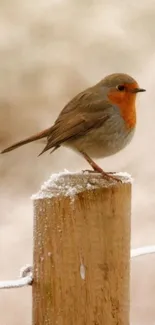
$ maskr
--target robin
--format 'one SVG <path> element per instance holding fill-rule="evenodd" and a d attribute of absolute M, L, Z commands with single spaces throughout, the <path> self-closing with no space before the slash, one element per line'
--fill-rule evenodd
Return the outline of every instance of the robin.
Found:
<path fill-rule="evenodd" d="M 115 73 L 107 76 L 95 85 L 81 92 L 76 96 L 65 106 L 52 126 L 45 130 L 10 146 L 2 151 L 1 153 L 6 153 L 30 142 L 44 138 L 47 138 L 47 144 L 39 156 L 48 150 L 52 149 L 51 153 L 63 145 L 69 147 L 80 153 L 92 167 L 94 171 L 102 174 L 104 178 L 108 179 L 111 178 L 118 179 L 112 175 L 105 172 L 94 162 L 92 158 L 103 158 L 114 154 L 123 149 L 128 144 L 129 144 L 135 132 L 136 124 L 136 109 L 135 105 L 137 93 L 146 91 L 144 89 L 140 88 L 136 80 L 127 74 L 119 73 Z"/>

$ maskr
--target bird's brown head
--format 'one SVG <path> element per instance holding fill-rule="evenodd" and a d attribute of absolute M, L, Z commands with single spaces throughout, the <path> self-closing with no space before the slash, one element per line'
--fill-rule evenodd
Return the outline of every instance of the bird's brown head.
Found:
<path fill-rule="evenodd" d="M 128 126 L 131 127 L 135 126 L 136 121 L 135 102 L 137 93 L 146 91 L 145 90 L 145 89 L 139 87 L 137 81 L 130 76 L 126 74 L 120 73 L 117 73 L 106 76 L 100 83 L 104 88 L 106 92 L 107 99 L 114 105 L 118 106 L 120 110 L 120 111 Z"/>

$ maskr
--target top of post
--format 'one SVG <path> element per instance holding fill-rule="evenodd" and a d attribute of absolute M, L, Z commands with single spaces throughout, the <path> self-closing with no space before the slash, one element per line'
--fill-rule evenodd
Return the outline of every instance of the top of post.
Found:
<path fill-rule="evenodd" d="M 112 179 L 108 180 L 104 179 L 101 174 L 92 172 L 84 171 L 86 172 L 70 172 L 66 170 L 64 172 L 56 173 L 57 174 L 52 174 L 48 181 L 45 182 L 41 187 L 41 188 L 38 193 L 35 194 L 30 197 L 34 200 L 49 198 L 61 196 L 68 196 L 72 197 L 77 194 L 84 191 L 89 190 L 91 190 L 103 187 L 106 188 L 113 186 L 121 186 L 126 183 L 132 183 L 132 179 L 130 175 L 125 172 L 117 173 L 113 175 L 120 179 L 122 182 L 120 182 L 120 183 Z"/>

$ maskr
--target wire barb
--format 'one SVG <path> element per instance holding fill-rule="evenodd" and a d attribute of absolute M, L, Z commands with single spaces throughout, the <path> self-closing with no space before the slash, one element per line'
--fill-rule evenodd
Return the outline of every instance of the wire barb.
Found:
<path fill-rule="evenodd" d="M 0 289 L 9 289 L 23 287 L 28 285 L 32 285 L 33 279 L 32 271 L 32 266 L 30 265 L 25 265 L 25 266 L 21 268 L 20 273 L 20 278 L 15 280 L 5 281 L 0 281 Z"/>

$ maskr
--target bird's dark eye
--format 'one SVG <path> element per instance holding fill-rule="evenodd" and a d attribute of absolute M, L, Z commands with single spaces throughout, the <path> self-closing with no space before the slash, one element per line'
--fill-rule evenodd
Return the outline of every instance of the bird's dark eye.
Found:
<path fill-rule="evenodd" d="M 123 85 L 120 85 L 116 86 L 116 89 L 120 91 L 124 91 L 125 90 L 125 86 Z"/>

